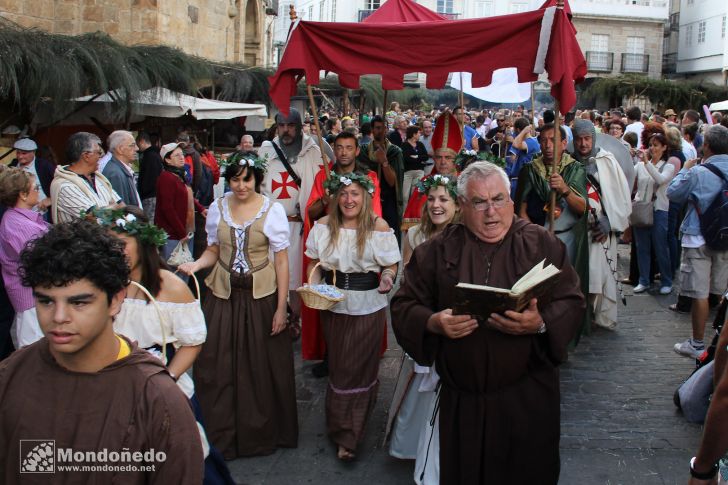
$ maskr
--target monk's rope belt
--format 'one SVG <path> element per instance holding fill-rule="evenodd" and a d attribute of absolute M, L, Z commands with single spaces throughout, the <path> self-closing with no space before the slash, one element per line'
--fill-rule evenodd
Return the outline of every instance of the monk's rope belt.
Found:
<path fill-rule="evenodd" d="M 344 273 L 337 270 L 335 286 L 341 289 L 357 291 L 365 291 L 378 288 L 379 284 L 379 280 L 378 273 L 372 272 Z M 325 284 L 333 284 L 333 271 L 323 271 Z"/>

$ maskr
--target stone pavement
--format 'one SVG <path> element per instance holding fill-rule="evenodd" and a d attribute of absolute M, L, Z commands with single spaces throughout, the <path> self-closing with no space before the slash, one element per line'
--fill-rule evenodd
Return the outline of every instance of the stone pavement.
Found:
<path fill-rule="evenodd" d="M 639 485 L 687 483 L 689 458 L 697 451 L 702 427 L 687 423 L 676 410 L 672 402 L 673 391 L 692 370 L 693 361 L 674 353 L 672 345 L 690 335 L 689 316 L 672 313 L 666 307 L 675 300 L 675 296 L 642 295 L 628 296 L 628 306 L 620 306 L 620 322 L 616 333 L 598 329 L 583 339 L 562 368 L 562 393 L 561 484 L 622 484 Z M 326 380 L 313 378 L 310 373 L 312 363 L 300 361 L 300 345 L 296 344 L 296 372 L 300 435 L 298 449 L 281 450 L 270 456 L 235 460 L 228 463 L 236 481 L 249 485 L 334 484 L 412 484 L 413 462 L 392 459 L 382 445 L 386 417 L 402 353 L 389 330 L 389 348 L 381 362 L 379 397 L 356 462 L 343 464 L 335 458 L 335 448 L 325 436 L 324 400 Z M 632 295 L 630 287 L 625 287 L 625 294 Z M 623 256 L 620 261 L 620 270 L 625 263 Z M 713 330 L 707 325 L 706 336 Z"/>

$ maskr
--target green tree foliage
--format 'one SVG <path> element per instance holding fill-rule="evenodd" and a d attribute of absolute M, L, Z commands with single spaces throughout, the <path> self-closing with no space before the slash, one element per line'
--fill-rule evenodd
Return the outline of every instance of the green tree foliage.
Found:
<path fill-rule="evenodd" d="M 590 98 L 603 97 L 620 100 L 624 97 L 631 98 L 644 96 L 661 109 L 671 108 L 676 110 L 691 109 L 699 109 L 703 104 L 707 104 L 728 99 L 728 88 L 719 86 L 708 82 L 677 80 L 659 80 L 637 75 L 622 75 L 624 76 L 600 78 L 596 80 L 584 91 L 583 96 Z"/>

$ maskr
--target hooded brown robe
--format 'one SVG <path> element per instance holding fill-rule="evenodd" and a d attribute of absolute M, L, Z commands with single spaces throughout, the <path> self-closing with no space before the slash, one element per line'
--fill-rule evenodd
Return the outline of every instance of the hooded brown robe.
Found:
<path fill-rule="evenodd" d="M 204 459 L 199 433 L 189 402 L 158 359 L 133 344 L 131 354 L 94 373 L 72 372 L 60 366 L 49 351 L 47 339 L 43 339 L 16 352 L 0 364 L 0 483 L 109 484 L 202 484 Z M 20 440 L 55 440 L 56 458 L 60 447 L 75 452 L 143 452 L 153 449 L 166 455 L 164 461 L 140 462 L 63 462 L 56 460 L 54 474 L 20 472 L 21 461 L 27 458 L 27 448 L 20 457 Z M 66 465 L 155 465 L 155 471 L 63 471 L 60 467 Z"/>
<path fill-rule="evenodd" d="M 514 217 L 514 223 L 500 244 L 485 244 L 462 224 L 451 225 L 440 235 L 418 246 L 405 270 L 404 284 L 391 302 L 392 322 L 397 340 L 407 353 L 421 365 L 436 365 L 442 384 L 440 407 L 440 483 L 457 485 L 517 483 L 557 484 L 559 473 L 560 401 L 558 365 L 567 358 L 567 346 L 579 327 L 585 308 L 585 302 L 576 273 L 570 264 L 563 243 L 541 227 Z M 434 312 L 452 308 L 455 285 L 459 282 L 486 284 L 488 260 L 492 263 L 487 285 L 508 288 L 543 258 L 561 269 L 560 280 L 549 301 L 540 301 L 538 306 L 547 328 L 546 333 L 520 336 L 505 334 L 482 325 L 472 334 L 461 339 L 451 339 L 426 331 L 426 322 Z"/>

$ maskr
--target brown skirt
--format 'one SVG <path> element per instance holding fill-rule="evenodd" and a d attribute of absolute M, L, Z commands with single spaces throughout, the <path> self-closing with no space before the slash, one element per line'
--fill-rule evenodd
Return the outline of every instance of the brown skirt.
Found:
<path fill-rule="evenodd" d="M 297 447 L 298 432 L 293 356 L 290 335 L 284 331 L 275 336 L 270 336 L 277 299 L 277 294 L 255 300 L 252 296 L 252 276 L 231 276 L 231 294 L 228 300 L 217 298 L 209 291 L 203 304 L 203 310 L 208 326 L 207 339 L 194 365 L 194 377 L 208 437 L 227 459 L 243 456 L 272 454 L 277 447 Z"/>
<path fill-rule="evenodd" d="M 371 314 L 358 316 L 334 313 L 327 311 L 321 312 L 321 321 L 327 345 L 329 364 L 329 383 L 326 396 L 326 411 L 327 431 L 330 439 L 339 445 L 354 451 L 363 438 L 366 423 L 376 401 L 379 381 L 378 376 L 380 356 L 380 345 L 386 322 L 386 308 Z"/>

